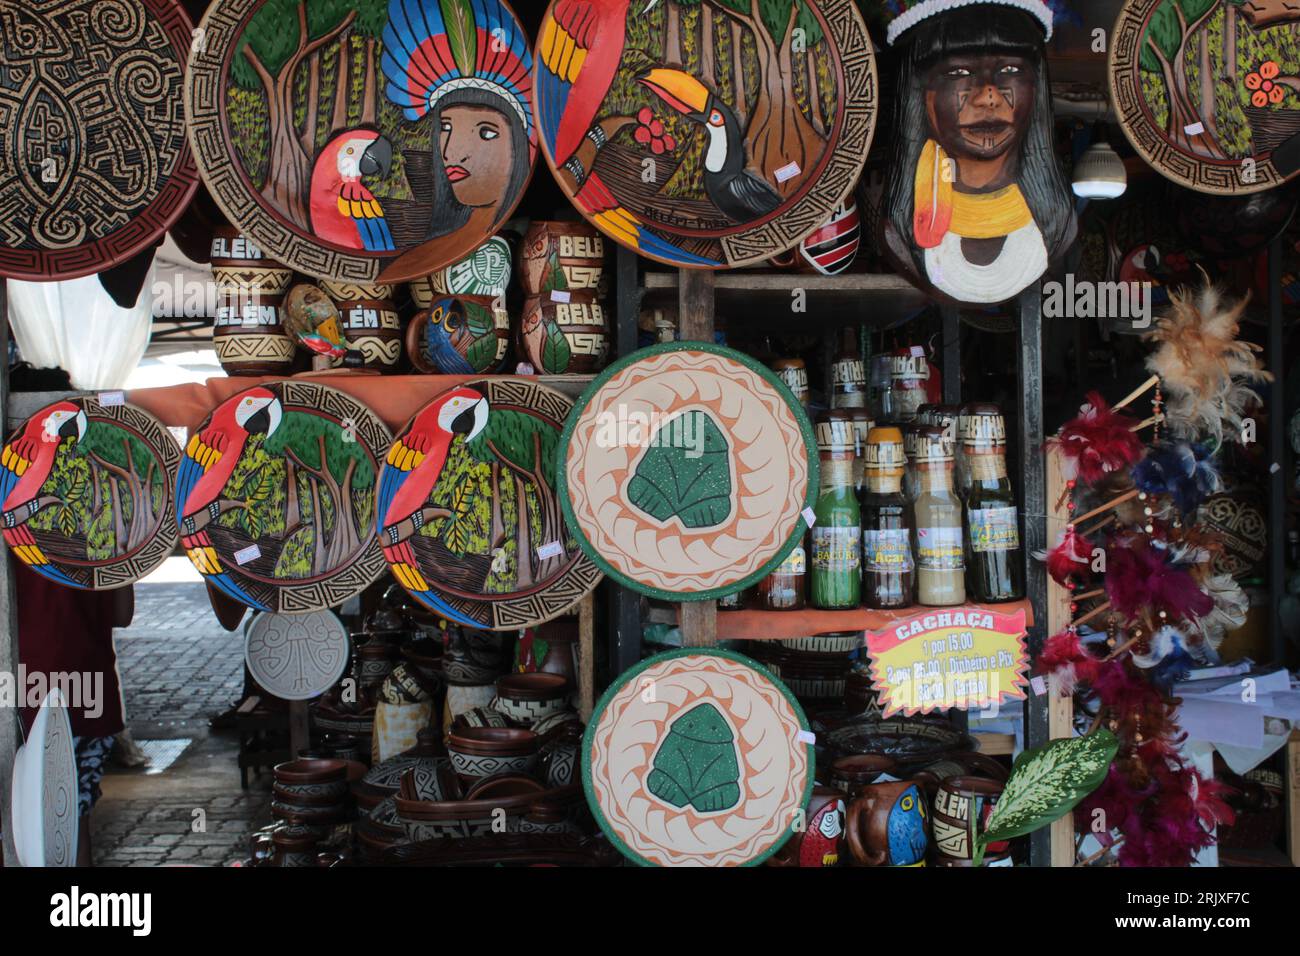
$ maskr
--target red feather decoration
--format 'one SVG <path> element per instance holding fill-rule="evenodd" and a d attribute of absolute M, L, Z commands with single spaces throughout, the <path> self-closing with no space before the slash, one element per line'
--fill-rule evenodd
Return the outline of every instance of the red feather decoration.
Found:
<path fill-rule="evenodd" d="M 1139 424 L 1138 420 L 1112 409 L 1098 392 L 1090 392 L 1079 416 L 1062 427 L 1055 441 L 1080 479 L 1087 484 L 1093 485 L 1116 473 L 1127 469 L 1141 459 L 1144 453 L 1143 443 L 1132 429 Z"/>
<path fill-rule="evenodd" d="M 1047 552 L 1045 560 L 1048 572 L 1055 582 L 1064 587 L 1072 580 L 1083 585 L 1091 581 L 1093 576 L 1091 565 L 1093 545 L 1070 525 L 1062 534 L 1061 542 Z"/>
<path fill-rule="evenodd" d="M 1152 548 L 1145 538 L 1112 539 L 1107 554 L 1106 592 L 1114 610 L 1131 621 L 1140 619 L 1142 612 L 1149 611 L 1153 616 L 1164 610 L 1169 621 L 1190 620 L 1204 616 L 1214 609 L 1214 600 L 1201 590 L 1188 572 L 1171 564 L 1167 559 L 1168 552 Z"/>

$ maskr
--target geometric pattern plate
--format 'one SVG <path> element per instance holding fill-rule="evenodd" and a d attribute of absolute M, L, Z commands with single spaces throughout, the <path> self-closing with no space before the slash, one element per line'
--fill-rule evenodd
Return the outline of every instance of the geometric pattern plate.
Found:
<path fill-rule="evenodd" d="M 757 264 L 792 248 L 827 221 L 855 188 L 872 141 L 878 110 L 879 90 L 873 44 L 855 0 L 804 0 L 800 4 L 706 0 L 691 3 L 612 0 L 592 3 L 552 0 L 536 44 L 534 94 L 543 153 L 556 179 L 579 212 L 612 239 L 644 256 L 675 266 L 718 269 Z"/>
<path fill-rule="evenodd" d="M 244 657 L 252 676 L 262 688 L 282 700 L 299 701 L 318 696 L 331 688 L 343 674 L 349 661 L 348 631 L 339 618 L 329 611 L 316 611 L 303 614 L 258 614 L 248 630 Z"/>
<path fill-rule="evenodd" d="M 604 832 L 631 861 L 648 866 L 753 866 L 775 853 L 802 822 L 814 784 L 814 751 L 803 711 L 787 688 L 753 660 L 729 651 L 684 649 L 661 654 L 624 673 L 600 699 L 583 741 L 582 772 L 588 804 Z"/>
<path fill-rule="evenodd" d="M 75 867 L 79 826 L 78 775 L 72 734 L 66 702 L 57 688 L 47 694 L 38 711 L 27 742 L 16 753 L 13 767 L 11 819 L 16 849 L 21 866 Z"/>
<path fill-rule="evenodd" d="M 191 438 L 182 457 L 176 484 L 176 511 L 183 549 L 211 586 L 259 611 L 301 613 L 337 607 L 381 577 L 385 565 L 374 534 L 374 490 L 382 455 L 392 441 L 391 433 L 377 416 L 346 393 L 312 382 L 283 380 L 247 389 L 218 406 Z"/>
<path fill-rule="evenodd" d="M 391 447 L 380 475 L 377 510 L 380 540 L 393 575 L 418 601 L 449 620 L 479 629 L 514 630 L 542 623 L 568 611 L 597 585 L 602 575 L 565 526 L 554 483 L 560 459 L 562 425 L 574 406 L 566 396 L 527 378 L 502 377 L 469 381 L 439 395 L 414 416 Z"/>
<path fill-rule="evenodd" d="M 41 575 L 60 584 L 83 589 L 106 590 L 130 585 L 149 574 L 174 552 L 177 531 L 173 515 L 173 481 L 182 455 L 174 438 L 155 417 L 127 404 L 103 405 L 93 397 L 63 400 L 36 412 L 0 451 L 0 532 L 13 554 Z"/>
<path fill-rule="evenodd" d="M 0 39 L 4 69 L 0 71 L 0 276 L 32 280 L 69 279 L 105 270 L 152 246 L 188 205 L 200 180 L 186 136 L 182 96 L 185 60 L 194 41 L 192 24 L 176 0 L 0 0 Z"/>
<path fill-rule="evenodd" d="M 1120 13 L 1111 40 L 1108 69 L 1112 101 L 1128 139 L 1145 160 L 1169 179 L 1195 190 L 1215 194 L 1247 194 L 1270 189 L 1300 174 L 1300 7 L 1283 0 L 1253 0 L 1244 4 L 1209 0 L 1128 0 Z"/>
<path fill-rule="evenodd" d="M 200 23 L 204 43 L 193 46 L 184 96 L 194 154 L 210 193 L 229 218 L 275 260 L 316 277 L 363 284 L 418 280 L 473 253 L 509 219 L 531 177 L 537 151 L 531 92 L 532 72 L 530 39 L 504 0 L 351 0 L 296 3 L 277 0 L 215 0 Z"/>
<path fill-rule="evenodd" d="M 568 454 L 560 472 L 559 493 L 569 527 L 601 570 L 628 587 L 655 598 L 677 601 L 710 600 L 751 586 L 775 569 L 804 536 L 803 511 L 815 503 L 820 473 L 809 419 L 787 387 L 759 362 L 730 349 L 703 343 L 670 343 L 641 350 L 606 369 L 584 393 L 566 425 L 561 444 Z"/>

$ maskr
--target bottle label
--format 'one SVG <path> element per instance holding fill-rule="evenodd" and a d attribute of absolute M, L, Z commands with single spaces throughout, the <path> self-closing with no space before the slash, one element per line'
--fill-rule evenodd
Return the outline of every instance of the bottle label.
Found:
<path fill-rule="evenodd" d="M 1020 546 L 1018 523 L 1018 510 L 1014 507 L 994 507 L 996 508 L 973 509 L 969 512 L 969 532 L 972 551 L 978 553 L 1011 551 L 1018 550 Z"/>
<path fill-rule="evenodd" d="M 852 527 L 840 527 L 818 526 L 812 530 L 813 542 L 813 563 L 816 570 L 828 572 L 857 572 L 861 565 L 857 529 Z"/>
<path fill-rule="evenodd" d="M 962 531 L 959 527 L 917 528 L 917 564 L 920 569 L 930 571 L 964 571 L 964 559 Z"/>
<path fill-rule="evenodd" d="M 866 571 L 874 573 L 911 573 L 914 569 L 914 564 L 909 533 L 907 529 L 894 529 L 878 530 L 868 529 L 863 531 L 863 566 Z"/>
<path fill-rule="evenodd" d="M 802 575 L 806 573 L 807 561 L 805 549 L 801 546 L 796 546 L 778 567 L 774 574 L 793 575 Z"/>

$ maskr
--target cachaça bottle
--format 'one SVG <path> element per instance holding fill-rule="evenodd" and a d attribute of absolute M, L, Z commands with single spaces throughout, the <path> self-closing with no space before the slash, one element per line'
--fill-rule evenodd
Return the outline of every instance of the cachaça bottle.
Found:
<path fill-rule="evenodd" d="M 915 421 L 919 408 L 927 402 L 927 389 L 930 377 L 930 367 L 923 348 L 916 346 L 900 348 L 891 355 L 891 393 L 893 417 L 898 421 L 906 423 Z"/>
<path fill-rule="evenodd" d="M 896 609 L 909 607 L 914 603 L 915 577 L 910 506 L 902 491 L 905 462 L 902 433 L 897 427 L 875 427 L 869 433 L 864 452 L 864 489 L 861 499 L 862 533 L 863 598 L 867 607 L 875 609 Z"/>
<path fill-rule="evenodd" d="M 1017 501 L 1006 470 L 1006 430 L 1004 417 L 997 405 L 968 405 L 961 417 L 961 436 L 968 484 L 965 498 L 967 563 L 967 581 L 975 601 L 992 603 L 1020 600 L 1024 594 L 1024 568 L 1020 540 Z"/>
<path fill-rule="evenodd" d="M 847 409 L 852 419 L 855 437 L 854 486 L 856 491 L 860 493 L 864 484 L 865 450 L 868 436 L 875 423 L 872 418 L 870 411 L 865 407 Z"/>
<path fill-rule="evenodd" d="M 793 549 L 776 569 L 760 581 L 756 589 L 759 608 L 765 610 L 798 610 L 805 607 L 805 581 L 807 573 L 807 554 L 805 549 L 806 537 Z"/>
<path fill-rule="evenodd" d="M 918 602 L 928 606 L 950 606 L 963 604 L 965 600 L 963 526 L 962 504 L 953 487 L 954 444 L 946 439 L 943 427 L 927 426 L 917 431 L 915 464 L 916 497 L 913 503 Z"/>
<path fill-rule="evenodd" d="M 847 410 L 833 410 L 819 417 L 815 428 L 821 464 L 821 482 L 819 499 L 815 508 L 816 522 L 812 530 L 812 541 L 810 598 L 814 608 L 832 610 L 858 608 L 861 602 L 860 508 L 854 484 L 855 435 L 852 417 Z"/>
<path fill-rule="evenodd" d="M 810 399 L 808 373 L 805 362 L 800 358 L 782 358 L 773 362 L 771 367 L 779 379 L 790 389 L 801 406 L 808 412 Z"/>
<path fill-rule="evenodd" d="M 865 407 L 867 398 L 867 384 L 865 367 L 858 344 L 855 329 L 845 329 L 841 348 L 832 366 L 832 391 L 830 405 L 832 409 Z"/>

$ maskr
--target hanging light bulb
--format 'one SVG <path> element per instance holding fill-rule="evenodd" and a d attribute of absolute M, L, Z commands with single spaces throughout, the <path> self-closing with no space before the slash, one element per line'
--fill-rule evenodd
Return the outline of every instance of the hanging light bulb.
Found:
<path fill-rule="evenodd" d="M 1110 145 L 1099 124 L 1093 144 L 1086 149 L 1077 162 L 1074 169 L 1072 188 L 1076 196 L 1086 199 L 1114 199 L 1122 195 L 1127 189 L 1127 173 L 1122 159 Z"/>

